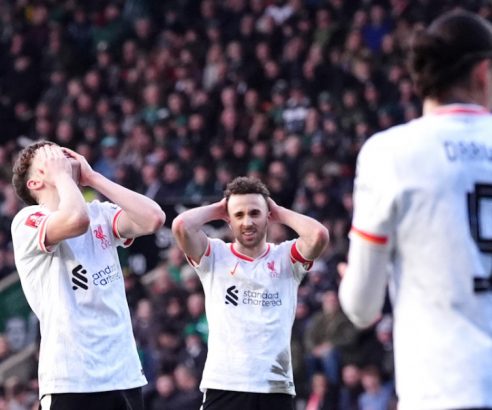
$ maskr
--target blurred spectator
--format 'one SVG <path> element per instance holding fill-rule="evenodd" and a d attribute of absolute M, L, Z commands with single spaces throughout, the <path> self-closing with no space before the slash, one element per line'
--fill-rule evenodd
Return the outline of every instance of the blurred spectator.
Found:
<path fill-rule="evenodd" d="M 7 337 L 5 335 L 1 334 L 0 335 L 0 363 L 2 362 L 9 357 L 11 353 Z"/>
<path fill-rule="evenodd" d="M 178 389 L 178 397 L 176 401 L 175 407 L 168 406 L 168 410 L 195 410 L 201 407 L 203 394 L 198 390 L 199 381 L 197 373 L 191 368 L 183 364 L 179 364 L 174 371 L 174 376 L 176 381 L 176 385 Z"/>
<path fill-rule="evenodd" d="M 27 388 L 27 386 L 14 376 L 12 376 L 6 380 L 4 384 L 6 404 L 6 410 L 29 410 L 32 408 L 33 404 L 37 402 L 37 398 L 35 394 Z"/>
<path fill-rule="evenodd" d="M 358 332 L 342 311 L 339 304 L 337 292 L 332 290 L 324 292 L 322 299 L 322 310 L 314 315 L 311 320 L 306 331 L 305 337 L 307 368 L 309 380 L 318 369 L 324 373 L 330 383 L 334 385 L 338 384 L 340 380 L 340 371 L 342 363 L 346 362 L 348 358 L 347 356 L 356 346 Z"/>
<path fill-rule="evenodd" d="M 177 400 L 177 392 L 174 379 L 172 374 L 160 374 L 157 378 L 155 384 L 156 395 L 150 400 L 150 404 L 148 406 L 149 410 L 158 410 L 175 408 Z"/>
<path fill-rule="evenodd" d="M 359 398 L 363 391 L 361 380 L 361 369 L 354 364 L 349 364 L 343 365 L 342 372 L 342 384 L 339 393 L 339 401 L 337 409 L 340 410 L 359 410 Z"/>
<path fill-rule="evenodd" d="M 317 373 L 313 375 L 311 385 L 312 385 L 310 394 L 306 405 L 305 410 L 336 410 L 337 399 L 335 387 L 330 385 L 326 376 L 322 373 Z"/>
<path fill-rule="evenodd" d="M 186 328 L 186 333 L 195 333 L 199 335 L 204 343 L 207 343 L 208 339 L 208 324 L 207 319 L 205 313 L 205 298 L 203 293 L 195 293 L 188 296 L 187 302 L 187 306 L 190 317 L 189 316 L 188 324 Z"/>
<path fill-rule="evenodd" d="M 382 384 L 380 372 L 376 366 L 369 366 L 362 370 L 361 380 L 364 391 L 359 398 L 359 410 L 387 410 L 391 401 L 392 395 L 393 394 L 391 386 L 386 384 Z"/>

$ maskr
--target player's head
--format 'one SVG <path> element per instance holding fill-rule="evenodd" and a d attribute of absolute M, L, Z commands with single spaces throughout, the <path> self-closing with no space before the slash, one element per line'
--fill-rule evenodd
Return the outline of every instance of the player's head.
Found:
<path fill-rule="evenodd" d="M 266 186 L 260 181 L 256 179 L 247 177 L 238 177 L 228 184 L 224 193 L 226 200 L 230 226 L 236 240 L 243 246 L 247 248 L 253 248 L 257 246 L 266 239 L 269 213 L 267 200 L 270 194 Z"/>
<path fill-rule="evenodd" d="M 435 20 L 428 28 L 417 31 L 414 36 L 410 45 L 409 66 L 417 92 L 424 98 L 428 97 L 443 102 L 452 102 L 455 89 L 468 90 L 471 94 L 475 89 L 483 91 L 484 83 L 486 75 L 490 76 L 490 59 L 492 59 L 492 26 L 488 21 L 477 15 L 463 10 L 456 10 L 444 14 Z"/>
<path fill-rule="evenodd" d="M 13 173 L 12 184 L 16 193 L 19 198 L 29 205 L 34 205 L 38 203 L 37 196 L 34 190 L 30 189 L 28 185 L 29 180 L 34 176 L 32 170 L 32 164 L 34 163 L 36 155 L 38 149 L 46 145 L 57 145 L 52 142 L 43 140 L 31 144 L 20 151 L 14 164 L 13 169 Z"/>

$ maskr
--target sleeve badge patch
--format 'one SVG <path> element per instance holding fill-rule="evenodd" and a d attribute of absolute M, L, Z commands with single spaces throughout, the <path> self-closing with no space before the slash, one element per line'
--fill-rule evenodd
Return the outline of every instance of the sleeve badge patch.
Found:
<path fill-rule="evenodd" d="M 41 212 L 37 212 L 28 216 L 24 224 L 33 228 L 38 228 L 42 221 L 45 216 L 46 215 Z"/>

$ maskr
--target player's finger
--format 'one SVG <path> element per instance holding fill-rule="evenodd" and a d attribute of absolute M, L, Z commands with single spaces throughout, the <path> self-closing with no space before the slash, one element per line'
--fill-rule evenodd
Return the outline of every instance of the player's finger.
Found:
<path fill-rule="evenodd" d="M 65 155 L 71 158 L 76 158 L 80 155 L 79 154 L 72 150 L 68 148 L 64 147 L 61 148 L 61 149 Z"/>

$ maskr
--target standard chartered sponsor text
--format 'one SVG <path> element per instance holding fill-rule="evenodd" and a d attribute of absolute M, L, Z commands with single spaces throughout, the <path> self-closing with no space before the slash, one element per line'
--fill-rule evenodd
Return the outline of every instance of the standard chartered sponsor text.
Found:
<path fill-rule="evenodd" d="M 243 290 L 243 296 L 242 303 L 248 305 L 258 306 L 265 307 L 274 307 L 282 305 L 282 300 L 279 295 L 279 292 L 271 293 L 267 291 L 263 292 L 259 291 Z"/>
<path fill-rule="evenodd" d="M 100 285 L 105 286 L 117 280 L 121 279 L 116 263 L 112 265 L 108 265 L 103 269 L 93 274 L 92 273 L 92 277 L 94 285 L 98 286 Z"/>

